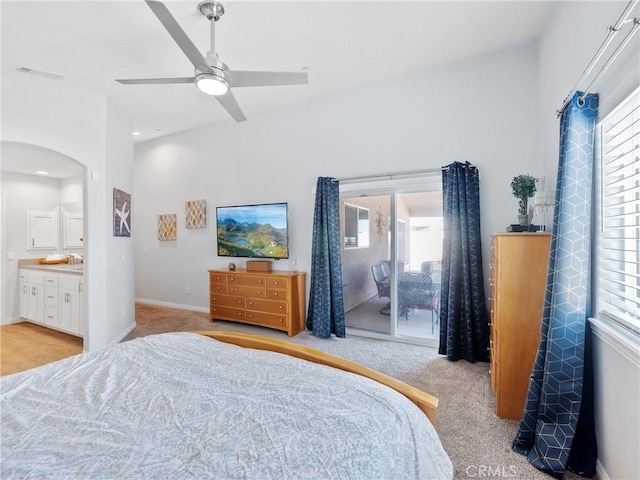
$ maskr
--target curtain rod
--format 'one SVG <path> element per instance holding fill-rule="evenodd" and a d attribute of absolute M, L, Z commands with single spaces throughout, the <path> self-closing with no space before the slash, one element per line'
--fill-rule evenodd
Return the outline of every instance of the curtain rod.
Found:
<path fill-rule="evenodd" d="M 373 181 L 383 179 L 393 179 L 396 177 L 417 176 L 425 174 L 431 174 L 448 170 L 449 166 L 441 166 L 443 167 L 428 169 L 407 171 L 390 173 L 378 174 L 362 176 L 348 177 L 336 179 L 342 183 L 346 182 L 365 181 Z M 478 168 L 474 165 L 470 165 L 470 168 Z"/>
<path fill-rule="evenodd" d="M 640 26 L 640 19 L 636 18 L 627 18 L 637 4 L 639 0 L 630 0 L 626 7 L 614 25 L 607 28 L 608 32 L 607 36 L 594 56 L 570 92 L 565 99 L 560 109 L 556 111 L 556 118 L 560 116 L 578 90 L 580 84 L 591 72 L 594 67 L 611 43 L 613 39 L 625 23 L 633 22 L 632 29 L 617 48 L 586 89 L 580 99 L 581 100 L 588 94 L 590 90 L 598 81 L 629 42 Z"/>

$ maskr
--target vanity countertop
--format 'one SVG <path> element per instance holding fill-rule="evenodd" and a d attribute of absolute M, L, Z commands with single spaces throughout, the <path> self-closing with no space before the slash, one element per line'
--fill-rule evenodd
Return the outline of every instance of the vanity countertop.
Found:
<path fill-rule="evenodd" d="M 45 272 L 64 273 L 66 274 L 83 275 L 83 264 L 77 264 L 73 265 L 67 264 L 61 264 L 45 265 L 37 263 L 29 263 L 25 264 L 20 264 L 18 268 L 25 269 L 36 270 Z"/>

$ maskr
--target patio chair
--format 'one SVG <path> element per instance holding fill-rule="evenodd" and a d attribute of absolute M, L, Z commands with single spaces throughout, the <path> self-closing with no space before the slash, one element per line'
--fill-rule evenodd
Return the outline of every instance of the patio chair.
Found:
<path fill-rule="evenodd" d="M 410 309 L 415 309 L 430 310 L 432 319 L 432 333 L 434 333 L 434 325 L 438 322 L 439 312 L 439 290 L 434 289 L 432 280 L 430 275 L 423 273 L 404 273 L 399 276 L 398 283 L 398 297 L 399 313 L 405 315 L 406 320 Z"/>
<path fill-rule="evenodd" d="M 386 280 L 390 277 L 391 273 L 390 268 L 390 264 L 388 260 L 380 261 L 380 265 L 384 276 Z"/>
<path fill-rule="evenodd" d="M 372 265 L 371 269 L 373 276 L 377 289 L 379 298 L 383 298 L 385 297 L 390 299 L 390 279 L 385 277 L 380 264 Z M 380 311 L 381 314 L 390 315 L 390 300 L 389 303 L 383 308 Z"/>

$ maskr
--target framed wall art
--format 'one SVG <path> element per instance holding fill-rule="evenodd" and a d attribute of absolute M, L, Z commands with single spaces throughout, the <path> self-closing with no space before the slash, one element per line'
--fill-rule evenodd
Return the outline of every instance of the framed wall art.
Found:
<path fill-rule="evenodd" d="M 190 229 L 199 228 L 206 228 L 206 200 L 192 200 L 185 202 L 185 220 L 186 228 Z"/>
<path fill-rule="evenodd" d="M 159 214 L 158 217 L 158 240 L 163 241 L 176 240 L 177 236 L 177 214 Z"/>
<path fill-rule="evenodd" d="M 131 237 L 131 195 L 114 187 L 113 192 L 113 235 L 117 237 Z"/>

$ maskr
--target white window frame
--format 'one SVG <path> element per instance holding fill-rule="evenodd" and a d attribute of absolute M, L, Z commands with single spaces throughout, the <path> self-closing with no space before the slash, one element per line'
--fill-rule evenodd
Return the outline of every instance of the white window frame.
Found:
<path fill-rule="evenodd" d="M 368 248 L 370 245 L 370 211 L 368 208 L 344 202 L 345 215 L 344 213 L 345 221 L 345 236 L 343 240 L 344 249 Z M 347 209 L 349 208 L 355 210 L 355 219 L 357 228 L 356 237 L 347 237 L 346 227 L 347 221 Z M 347 243 L 347 238 L 353 238 L 354 243 Z"/>
<path fill-rule="evenodd" d="M 638 88 L 608 115 L 598 123 L 596 133 L 596 225 L 593 251 L 594 265 L 594 316 L 604 321 L 618 325 L 636 337 L 640 337 L 640 88 Z"/>

